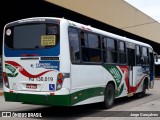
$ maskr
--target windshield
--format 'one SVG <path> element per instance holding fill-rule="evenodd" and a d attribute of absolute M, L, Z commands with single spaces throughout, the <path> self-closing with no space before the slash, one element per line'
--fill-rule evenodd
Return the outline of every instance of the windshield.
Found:
<path fill-rule="evenodd" d="M 56 46 L 59 41 L 59 26 L 55 24 L 27 24 L 25 25 L 20 25 L 8 28 L 6 28 L 5 41 L 5 45 L 10 48 L 19 49 L 36 49 L 41 48 L 52 47 Z"/>

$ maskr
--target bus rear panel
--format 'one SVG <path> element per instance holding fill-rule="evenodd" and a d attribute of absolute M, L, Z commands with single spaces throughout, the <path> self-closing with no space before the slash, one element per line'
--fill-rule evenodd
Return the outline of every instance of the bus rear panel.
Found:
<path fill-rule="evenodd" d="M 58 19 L 52 19 L 37 18 L 33 19 L 26 19 L 17 21 L 6 25 L 4 31 L 4 35 L 3 58 L 3 67 L 4 89 L 4 96 L 6 101 L 11 101 L 27 103 L 34 104 L 46 104 L 50 105 L 69 106 L 70 104 L 69 88 L 69 84 L 65 85 L 65 80 L 69 78 L 69 73 L 61 73 L 60 70 L 60 22 L 62 22 Z"/>

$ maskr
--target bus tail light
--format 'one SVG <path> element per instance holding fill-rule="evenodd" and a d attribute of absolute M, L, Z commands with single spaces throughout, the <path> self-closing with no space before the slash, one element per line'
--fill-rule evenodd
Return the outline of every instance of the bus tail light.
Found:
<path fill-rule="evenodd" d="M 63 82 L 64 78 L 64 75 L 61 73 L 59 73 L 57 77 L 57 79 L 56 90 L 60 90 L 62 87 Z"/>
<path fill-rule="evenodd" d="M 9 88 L 9 84 L 7 74 L 8 73 L 4 72 L 2 73 L 4 84 L 7 88 Z"/>

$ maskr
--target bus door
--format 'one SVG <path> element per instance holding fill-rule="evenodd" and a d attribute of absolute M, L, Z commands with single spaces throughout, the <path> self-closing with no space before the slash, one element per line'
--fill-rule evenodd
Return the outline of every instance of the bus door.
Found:
<path fill-rule="evenodd" d="M 129 43 L 127 45 L 127 52 L 128 56 L 127 54 L 128 58 L 128 67 L 129 75 L 128 76 L 129 80 L 127 88 L 128 88 L 128 93 L 132 93 L 133 91 L 132 87 L 130 86 L 133 86 L 134 82 L 133 79 L 133 75 L 135 63 L 135 44 Z"/>
<path fill-rule="evenodd" d="M 153 88 L 154 77 L 155 75 L 155 70 L 154 57 L 153 51 L 150 49 L 149 48 L 150 58 L 150 65 L 149 63 L 150 67 L 150 80 L 152 84 L 150 84 L 150 88 Z"/>

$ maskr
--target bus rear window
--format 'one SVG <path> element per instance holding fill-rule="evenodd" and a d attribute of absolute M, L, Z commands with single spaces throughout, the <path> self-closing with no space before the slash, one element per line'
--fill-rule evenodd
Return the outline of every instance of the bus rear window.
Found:
<path fill-rule="evenodd" d="M 40 48 L 53 47 L 57 45 L 59 41 L 59 29 L 58 25 L 52 24 L 31 24 L 29 25 L 23 25 L 15 26 L 10 28 L 6 28 L 5 41 L 5 45 L 10 48 L 19 49 L 36 49 Z"/>

